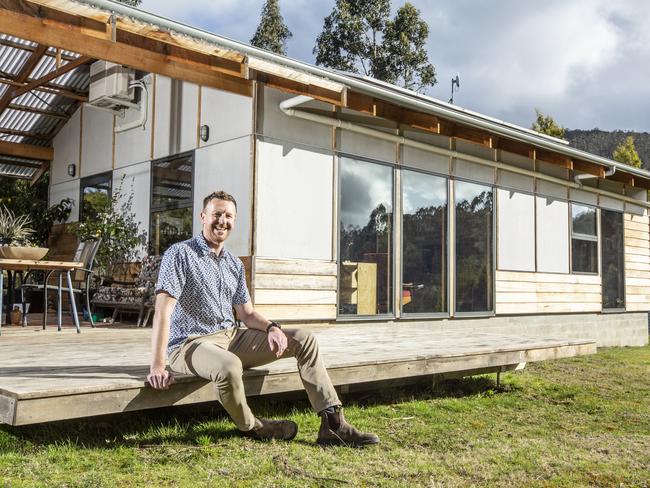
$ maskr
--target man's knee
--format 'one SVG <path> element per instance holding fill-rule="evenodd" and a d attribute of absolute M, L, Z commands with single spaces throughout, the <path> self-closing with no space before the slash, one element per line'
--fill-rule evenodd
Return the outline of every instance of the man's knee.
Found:
<path fill-rule="evenodd" d="M 318 348 L 318 344 L 315 335 L 311 331 L 303 329 L 294 329 L 291 333 L 291 338 L 299 344 L 300 344 L 301 348 L 305 348 L 306 347 L 311 349 Z"/>
<path fill-rule="evenodd" d="M 223 381 L 228 382 L 239 381 L 242 379 L 243 371 L 242 361 L 237 357 L 233 355 L 232 357 L 222 361 L 215 373 L 214 381 Z"/>

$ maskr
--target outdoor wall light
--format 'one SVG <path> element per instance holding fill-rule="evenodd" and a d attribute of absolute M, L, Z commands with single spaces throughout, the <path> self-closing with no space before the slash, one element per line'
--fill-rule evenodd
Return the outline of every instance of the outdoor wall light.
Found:
<path fill-rule="evenodd" d="M 70 177 L 74 177 L 76 173 L 76 165 L 73 163 L 67 165 L 67 173 Z"/>
<path fill-rule="evenodd" d="M 209 140 L 209 126 L 207 125 L 202 125 L 200 128 L 200 133 L 199 133 L 201 141 L 206 142 Z"/>

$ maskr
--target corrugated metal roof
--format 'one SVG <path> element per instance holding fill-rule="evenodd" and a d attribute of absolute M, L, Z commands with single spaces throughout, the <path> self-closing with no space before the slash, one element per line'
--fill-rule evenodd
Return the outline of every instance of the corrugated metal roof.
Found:
<path fill-rule="evenodd" d="M 74 112 L 79 102 L 67 97 L 39 90 L 33 90 L 11 100 L 12 107 L 7 107 L 0 115 L 0 140 L 17 143 L 22 143 L 39 146 L 50 146 L 52 138 L 59 128 Z M 33 53 L 39 44 L 29 41 L 0 33 L 0 100 L 13 86 L 6 79 L 13 80 Z M 89 66 L 81 66 L 50 81 L 48 86 L 62 89 L 76 93 L 86 94 L 89 84 Z M 38 79 L 57 69 L 56 49 L 51 47 L 40 59 L 28 77 L 27 82 Z M 20 161 L 20 158 L 9 158 L 1 155 L 0 175 L 29 178 L 36 172 L 37 168 L 25 167 L 9 164 L 9 161 Z M 81 55 L 62 49 L 62 66 Z M 39 160 L 21 160 L 35 164 L 42 164 Z M 16 107 L 23 107 L 29 110 L 21 110 Z M 37 112 L 50 112 L 50 114 Z"/>

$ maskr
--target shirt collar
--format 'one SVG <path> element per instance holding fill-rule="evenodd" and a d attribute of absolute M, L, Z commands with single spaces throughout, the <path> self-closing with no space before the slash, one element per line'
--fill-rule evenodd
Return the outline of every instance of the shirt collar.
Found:
<path fill-rule="evenodd" d="M 202 256 L 209 256 L 212 252 L 216 257 L 221 258 L 225 257 L 227 251 L 226 250 L 225 245 L 222 249 L 219 255 L 216 255 L 212 249 L 208 244 L 201 232 L 195 238 L 196 242 L 198 246 Z"/>

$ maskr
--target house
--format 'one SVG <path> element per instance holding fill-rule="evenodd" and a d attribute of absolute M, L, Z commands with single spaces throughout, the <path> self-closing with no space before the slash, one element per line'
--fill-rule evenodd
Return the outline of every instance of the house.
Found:
<path fill-rule="evenodd" d="M 278 321 L 336 326 L 341 323 L 433 323 L 442 330 L 497 331 L 518 335 L 547 335 L 590 338 L 602 346 L 647 344 L 650 303 L 650 249 L 647 192 L 650 187 L 650 173 L 572 148 L 563 141 L 378 81 L 312 66 L 164 19 L 109 0 L 7 0 L 0 8 L 1 112 L 0 173 L 35 179 L 50 168 L 50 205 L 68 197 L 77 201 L 69 220 L 78 221 L 92 199 L 116 190 L 133 191 L 134 210 L 156 254 L 199 231 L 203 196 L 222 188 L 238 199 L 238 223 L 228 247 L 246 262 L 254 304 L 262 314 Z"/>

